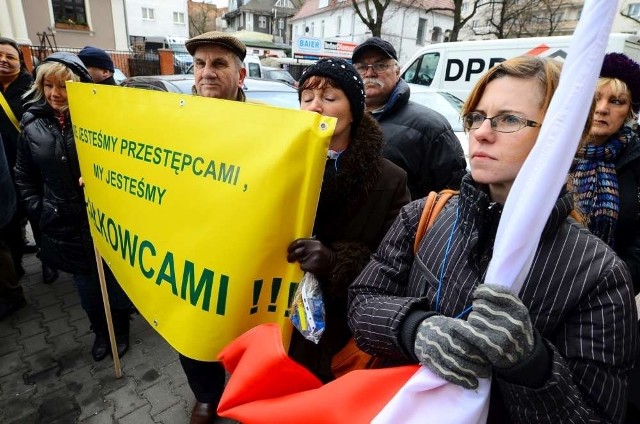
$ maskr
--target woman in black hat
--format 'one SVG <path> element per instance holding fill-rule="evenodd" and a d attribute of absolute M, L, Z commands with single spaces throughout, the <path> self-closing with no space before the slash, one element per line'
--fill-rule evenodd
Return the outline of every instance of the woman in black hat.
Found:
<path fill-rule="evenodd" d="M 334 378 L 330 365 L 332 357 L 347 344 L 351 336 L 347 323 L 347 288 L 366 264 L 403 205 L 410 201 L 406 172 L 381 156 L 382 134 L 377 122 L 364 109 L 364 86 L 361 78 L 353 66 L 341 59 L 322 59 L 302 73 L 298 89 L 301 109 L 337 118 L 336 128 L 331 139 L 314 227 L 314 239 L 296 239 L 288 248 L 288 262 L 298 261 L 303 271 L 314 273 L 320 282 L 325 303 L 326 327 L 318 345 L 306 340 L 298 332 L 294 333 L 289 354 L 303 364 L 325 382 Z"/>
<path fill-rule="evenodd" d="M 95 335 L 92 353 L 94 360 L 100 361 L 110 353 L 105 316 L 83 190 L 79 183 L 80 169 L 73 134 L 66 89 L 66 81 L 92 82 L 91 76 L 76 54 L 65 52 L 57 52 L 46 58 L 37 68 L 35 81 L 32 87 L 26 94 L 32 101 L 21 122 L 23 130 L 20 136 L 16 170 L 16 181 L 31 221 L 38 224 L 42 233 L 41 250 L 42 259 L 56 268 L 72 274 L 83 308 L 87 314 Z M 105 265 L 105 272 L 119 357 L 128 350 L 130 302 L 109 269 Z"/>
<path fill-rule="evenodd" d="M 577 195 L 577 204 L 590 231 L 611 246 L 625 263 L 630 271 L 636 296 L 640 291 L 640 143 L 637 135 L 632 128 L 636 125 L 640 103 L 640 65 L 622 53 L 610 53 L 605 56 L 596 91 L 593 121 L 586 144 L 580 148 L 572 167 L 572 186 Z M 636 375 L 630 378 L 628 422 L 640 422 L 640 370 L 635 370 Z"/>

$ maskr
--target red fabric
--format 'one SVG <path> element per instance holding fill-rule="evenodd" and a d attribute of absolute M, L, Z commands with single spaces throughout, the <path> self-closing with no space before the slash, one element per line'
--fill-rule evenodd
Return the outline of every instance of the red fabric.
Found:
<path fill-rule="evenodd" d="M 248 424 L 269 424 L 276 422 L 283 424 L 306 424 L 345 423 L 353 424 L 370 422 L 412 376 L 418 369 L 417 365 L 383 369 L 354 371 L 324 385 L 310 372 L 287 356 L 283 348 L 279 327 L 275 324 L 263 324 L 250 330 L 225 347 L 219 357 L 231 375 L 218 408 L 218 414 Z"/>

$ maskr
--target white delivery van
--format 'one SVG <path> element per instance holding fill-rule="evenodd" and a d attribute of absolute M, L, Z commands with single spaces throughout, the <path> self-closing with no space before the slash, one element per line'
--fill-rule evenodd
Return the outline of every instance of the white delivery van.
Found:
<path fill-rule="evenodd" d="M 264 69 L 260 59 L 258 56 L 246 55 L 244 61 L 245 67 L 247 72 L 245 76 L 252 78 L 263 78 L 265 77 L 264 73 Z"/>
<path fill-rule="evenodd" d="M 407 82 L 441 89 L 465 100 L 481 74 L 493 66 L 510 58 L 521 55 L 533 55 L 564 60 L 568 52 L 571 36 L 558 36 L 552 37 L 467 41 L 432 44 L 422 49 L 413 56 L 401 69 L 401 76 Z M 611 34 L 608 41 L 607 52 L 622 52 L 640 63 L 640 36 L 626 34 Z"/>

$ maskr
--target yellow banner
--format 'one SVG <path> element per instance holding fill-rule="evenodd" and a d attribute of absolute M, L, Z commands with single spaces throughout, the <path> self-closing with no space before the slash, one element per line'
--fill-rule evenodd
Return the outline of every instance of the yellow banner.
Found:
<path fill-rule="evenodd" d="M 273 322 L 282 326 L 286 343 L 291 333 L 288 306 L 302 275 L 298 265 L 286 262 L 286 248 L 293 239 L 311 236 L 329 140 L 335 127 L 335 119 L 307 112 L 186 95 L 81 83 L 68 83 L 67 88 L 92 235 L 96 246 L 139 311 L 178 352 L 195 359 L 214 360 L 221 348 L 242 333 L 260 323 Z"/>

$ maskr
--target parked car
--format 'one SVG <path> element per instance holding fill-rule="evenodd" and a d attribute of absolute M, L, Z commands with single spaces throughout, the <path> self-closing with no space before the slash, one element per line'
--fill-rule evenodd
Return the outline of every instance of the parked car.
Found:
<path fill-rule="evenodd" d="M 459 139 L 465 155 L 467 166 L 469 166 L 468 137 L 463 128 L 460 113 L 464 102 L 455 96 L 445 91 L 416 84 L 409 84 L 411 93 L 410 100 L 430 108 L 440 113 L 448 120 L 458 139 Z"/>
<path fill-rule="evenodd" d="M 295 109 L 299 109 L 299 104 L 296 90 L 286 84 L 280 82 L 251 78 L 245 78 L 243 89 L 246 95 L 248 101 L 287 108 Z M 176 75 L 138 76 L 128 78 L 119 85 L 124 87 L 139 88 L 176 93 L 191 94 L 194 83 L 194 75 L 182 74 Z"/>
<path fill-rule="evenodd" d="M 264 73 L 264 79 L 274 80 L 283 82 L 297 89 L 298 83 L 288 71 L 282 68 L 268 67 L 263 67 Z"/>

